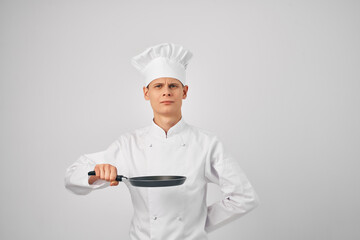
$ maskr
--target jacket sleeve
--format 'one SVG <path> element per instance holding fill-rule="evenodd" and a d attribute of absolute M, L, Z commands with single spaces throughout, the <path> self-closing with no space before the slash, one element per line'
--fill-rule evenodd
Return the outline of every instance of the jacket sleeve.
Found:
<path fill-rule="evenodd" d="M 205 231 L 209 233 L 241 217 L 259 205 L 259 198 L 240 166 L 237 160 L 232 157 L 229 153 L 225 152 L 222 142 L 216 137 L 214 137 L 209 150 L 209 154 L 206 161 L 205 176 L 208 183 L 212 182 L 220 186 L 222 194 L 222 199 L 219 201 L 207 207 L 207 218 L 205 227 Z"/>
<path fill-rule="evenodd" d="M 98 164 L 110 164 L 116 166 L 116 160 L 119 153 L 119 145 L 117 141 L 115 141 L 104 151 L 94 153 L 90 154 L 85 154 L 81 156 L 71 165 L 66 169 L 64 181 L 65 187 L 67 189 L 71 192 L 78 195 L 85 195 L 96 189 L 101 189 L 110 186 L 110 182 L 100 179 L 96 181 L 91 185 L 88 182 L 89 177 L 88 174 L 89 171 L 93 171 L 97 163 Z"/>

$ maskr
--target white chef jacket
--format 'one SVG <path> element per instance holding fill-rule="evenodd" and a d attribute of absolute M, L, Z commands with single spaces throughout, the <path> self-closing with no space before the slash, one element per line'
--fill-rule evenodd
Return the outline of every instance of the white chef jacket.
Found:
<path fill-rule="evenodd" d="M 90 186 L 88 182 L 88 172 L 93 171 L 96 164 L 108 163 L 117 167 L 118 175 L 123 175 L 127 177 L 132 177 L 152 175 L 177 175 L 186 176 L 186 180 L 183 185 L 167 187 L 136 187 L 131 185 L 127 179 L 122 178 L 129 190 L 134 209 L 134 214 L 130 226 L 129 236 L 131 240 L 206 240 L 208 233 L 242 216 L 259 205 L 259 198 L 246 176 L 240 167 L 238 161 L 225 151 L 222 143 L 216 135 L 212 133 L 186 123 L 183 116 L 180 121 L 170 128 L 167 133 L 152 120 L 152 125 L 123 134 L 104 151 L 83 155 L 66 170 L 65 179 L 65 188 L 76 194 L 85 195 L 96 189 L 100 189 L 110 186 L 110 182 L 99 179 Z M 221 200 L 209 206 L 206 203 L 207 183 L 211 182 L 219 185 L 223 196 Z"/>

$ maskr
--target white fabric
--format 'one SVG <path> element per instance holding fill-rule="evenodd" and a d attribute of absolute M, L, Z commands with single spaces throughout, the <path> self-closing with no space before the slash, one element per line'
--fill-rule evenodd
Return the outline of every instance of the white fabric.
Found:
<path fill-rule="evenodd" d="M 163 77 L 170 77 L 175 78 L 180 81 L 186 86 L 186 69 L 189 62 L 193 55 L 190 51 L 181 46 L 177 44 L 169 43 L 162 43 L 148 48 L 143 52 L 133 57 L 131 60 L 132 65 L 143 75 L 145 87 L 152 81 L 158 78 Z"/>
<path fill-rule="evenodd" d="M 206 240 L 208 233 L 244 215 L 256 207 L 259 203 L 259 198 L 240 166 L 237 160 L 226 152 L 222 143 L 214 134 L 186 123 L 183 118 L 167 132 L 167 136 L 164 130 L 152 121 L 152 125 L 123 134 L 104 151 L 90 154 L 83 155 L 66 170 L 65 179 L 65 187 L 73 193 L 84 195 L 94 190 L 107 187 L 111 184 L 104 180 L 98 180 L 92 185 L 88 184 L 88 171 L 93 171 L 96 164 L 107 163 L 117 166 L 118 174 L 130 177 L 153 175 L 182 175 L 187 177 L 184 184 L 177 186 L 152 188 L 134 187 L 123 177 L 123 181 L 129 189 L 134 209 L 134 215 L 132 219 L 129 232 L 131 240 L 146 240 L 150 239 L 161 240 Z M 207 183 L 211 182 L 219 185 L 223 196 L 221 200 L 209 206 L 206 203 Z"/>

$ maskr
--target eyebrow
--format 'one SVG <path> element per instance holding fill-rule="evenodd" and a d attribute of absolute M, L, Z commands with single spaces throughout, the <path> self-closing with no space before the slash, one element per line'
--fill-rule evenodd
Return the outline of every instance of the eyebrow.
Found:
<path fill-rule="evenodd" d="M 180 85 L 177 83 L 170 83 L 167 85 L 172 85 L 172 84 L 176 85 Z M 152 85 L 159 85 L 159 84 L 163 85 L 163 83 L 155 83 Z"/>

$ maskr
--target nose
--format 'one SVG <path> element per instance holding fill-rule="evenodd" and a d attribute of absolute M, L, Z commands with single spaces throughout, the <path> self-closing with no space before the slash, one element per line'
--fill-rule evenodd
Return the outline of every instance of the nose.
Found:
<path fill-rule="evenodd" d="M 164 90 L 163 96 L 170 96 L 171 94 L 170 88 L 169 87 L 165 87 Z"/>

